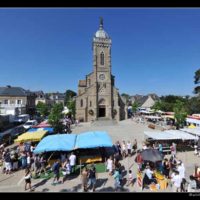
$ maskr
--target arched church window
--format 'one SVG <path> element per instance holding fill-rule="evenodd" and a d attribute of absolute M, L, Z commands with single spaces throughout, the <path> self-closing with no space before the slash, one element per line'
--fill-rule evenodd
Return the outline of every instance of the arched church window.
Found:
<path fill-rule="evenodd" d="M 81 99 L 80 103 L 80 107 L 83 107 L 83 99 Z"/>
<path fill-rule="evenodd" d="M 105 53 L 101 52 L 100 57 L 100 64 L 103 65 L 104 65 L 104 54 Z"/>
<path fill-rule="evenodd" d="M 90 101 L 90 107 L 92 107 L 92 101 Z"/>

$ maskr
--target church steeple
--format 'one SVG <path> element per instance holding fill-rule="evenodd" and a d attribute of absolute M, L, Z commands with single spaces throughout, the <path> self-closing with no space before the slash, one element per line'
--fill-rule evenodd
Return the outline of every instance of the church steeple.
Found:
<path fill-rule="evenodd" d="M 104 18 L 100 17 L 100 21 L 99 28 L 95 34 L 95 37 L 98 38 L 110 39 L 108 35 L 104 29 L 103 28 L 103 19 Z"/>
<path fill-rule="evenodd" d="M 103 28 L 103 19 L 104 18 L 100 17 L 100 24 L 99 29 L 102 30 Z"/>

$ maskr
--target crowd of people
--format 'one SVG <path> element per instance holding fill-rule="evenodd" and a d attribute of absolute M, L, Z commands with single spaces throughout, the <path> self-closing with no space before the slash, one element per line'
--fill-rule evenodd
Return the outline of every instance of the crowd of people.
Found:
<path fill-rule="evenodd" d="M 162 143 L 155 143 L 151 145 L 144 142 L 141 149 L 138 148 L 138 143 L 135 138 L 132 142 L 129 140 L 117 141 L 114 145 L 114 151 L 115 153 L 106 159 L 106 169 L 108 173 L 108 177 L 113 178 L 114 182 L 114 187 L 116 191 L 120 190 L 126 184 L 127 187 L 134 185 L 134 178 L 138 172 L 134 170 L 133 166 L 128 166 L 127 170 L 122 164 L 121 161 L 128 158 L 136 163 L 138 171 L 143 172 L 143 188 L 153 183 L 154 184 L 159 185 L 154 172 L 160 172 L 168 182 L 174 192 L 194 192 L 199 187 L 195 178 L 197 175 L 191 175 L 188 180 L 186 180 L 185 173 L 185 168 L 184 164 L 177 156 L 176 144 L 172 143 L 170 147 L 171 153 L 170 158 L 164 157 L 162 161 L 156 163 L 146 162 L 143 159 L 141 155 L 142 150 L 149 149 L 157 149 L 163 155 L 163 148 Z M 25 190 L 29 189 L 31 192 L 33 189 L 31 183 L 31 179 L 34 174 L 35 177 L 44 173 L 45 175 L 49 173 L 49 169 L 53 174 L 52 185 L 55 185 L 59 183 L 64 183 L 70 175 L 74 174 L 76 169 L 77 158 L 73 151 L 69 156 L 65 153 L 60 153 L 60 157 L 54 162 L 50 169 L 48 167 L 48 160 L 45 154 L 34 154 L 35 145 L 32 143 L 26 143 L 22 144 L 19 144 L 15 150 L 9 148 L 5 149 L 3 144 L 0 147 L 0 157 L 2 164 L 2 173 L 9 174 L 21 169 L 25 171 L 24 177 L 25 183 Z M 95 166 L 93 163 L 92 165 L 83 167 L 81 171 L 81 176 L 83 191 L 88 191 L 91 187 L 92 191 L 96 191 L 97 175 L 97 171 Z M 127 174 L 125 184 L 124 183 L 124 178 L 125 170 Z M 60 172 L 63 176 L 60 182 Z M 135 154 L 135 159 L 132 158 Z"/>

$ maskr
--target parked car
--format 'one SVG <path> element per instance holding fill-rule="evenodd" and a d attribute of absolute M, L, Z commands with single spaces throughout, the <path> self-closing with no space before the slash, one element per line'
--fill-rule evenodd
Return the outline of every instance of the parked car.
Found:
<path fill-rule="evenodd" d="M 20 135 L 26 131 L 26 129 L 22 126 L 24 125 L 19 125 L 21 126 L 18 126 L 14 128 L 13 129 L 11 133 L 12 139 L 14 140 L 15 139 Z"/>
<path fill-rule="evenodd" d="M 11 132 L 9 129 L 9 131 L 5 131 L 0 133 L 0 144 L 10 145 L 12 143 L 12 139 Z"/>
<path fill-rule="evenodd" d="M 19 123 L 20 124 L 21 123 L 25 123 L 26 122 L 30 119 L 30 115 L 28 114 L 22 114 L 24 115 L 20 115 L 15 118 L 14 123 Z"/>
<path fill-rule="evenodd" d="M 38 124 L 36 120 L 28 120 L 23 126 L 26 130 L 32 128 L 32 126 L 34 126 Z"/>

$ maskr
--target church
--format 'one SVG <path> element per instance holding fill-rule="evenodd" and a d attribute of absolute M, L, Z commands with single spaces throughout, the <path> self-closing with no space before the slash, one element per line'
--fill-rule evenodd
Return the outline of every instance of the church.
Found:
<path fill-rule="evenodd" d="M 86 75 L 85 80 L 79 80 L 77 97 L 76 98 L 76 119 L 82 122 L 88 122 L 101 119 L 115 120 L 118 121 L 123 120 L 127 118 L 127 107 L 123 101 L 120 95 L 118 90 L 115 86 L 115 78 L 111 72 L 112 67 L 111 64 L 111 46 L 112 42 L 111 39 L 104 29 L 103 24 L 103 20 L 101 17 L 99 28 L 95 34 L 93 38 L 92 46 L 93 54 L 93 70 L 90 74 Z"/>

